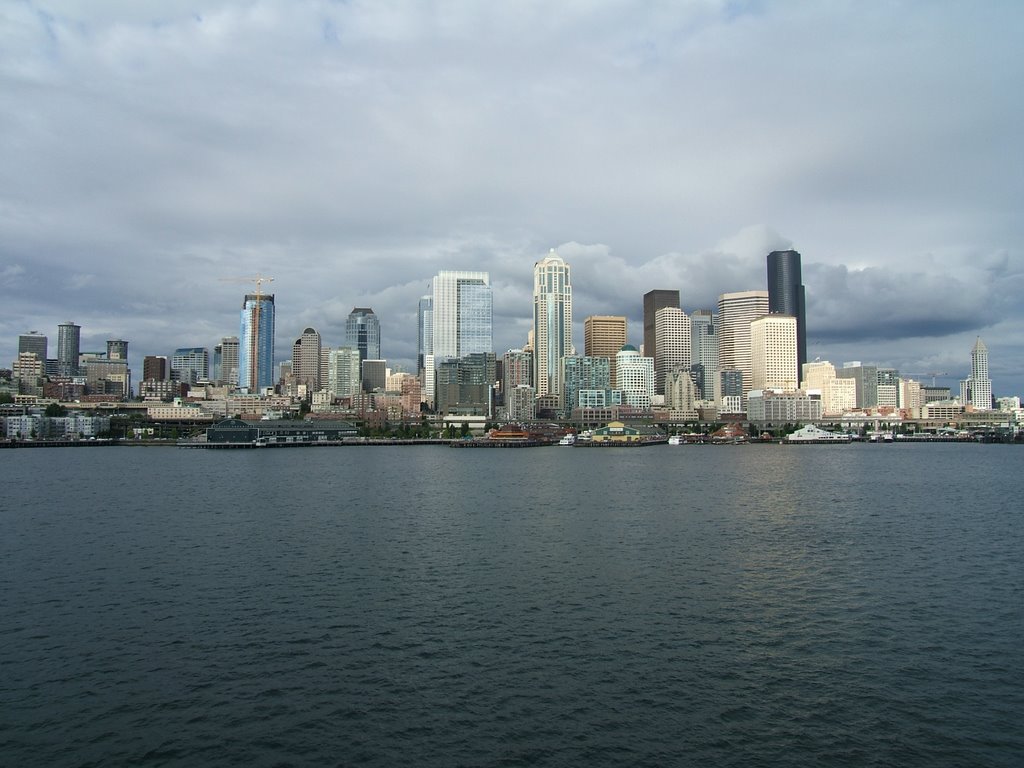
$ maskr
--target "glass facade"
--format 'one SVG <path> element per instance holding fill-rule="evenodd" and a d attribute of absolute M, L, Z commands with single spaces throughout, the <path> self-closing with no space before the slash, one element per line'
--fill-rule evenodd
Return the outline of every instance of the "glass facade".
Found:
<path fill-rule="evenodd" d="M 275 312 L 274 295 L 246 294 L 241 312 L 238 374 L 239 388 L 254 393 L 266 387 L 272 387 L 274 383 L 274 338 Z"/>

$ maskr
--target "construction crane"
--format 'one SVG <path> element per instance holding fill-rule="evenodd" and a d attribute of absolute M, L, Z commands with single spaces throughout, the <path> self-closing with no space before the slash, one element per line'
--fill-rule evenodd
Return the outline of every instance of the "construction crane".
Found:
<path fill-rule="evenodd" d="M 936 377 L 941 376 L 946 376 L 950 375 L 946 372 L 925 372 L 923 373 L 907 373 L 906 376 L 912 376 L 931 377 L 931 386 L 934 387 L 936 386 Z"/>
<path fill-rule="evenodd" d="M 220 278 L 221 282 L 242 283 L 255 283 L 256 289 L 254 296 L 251 325 L 253 329 L 259 329 L 260 325 L 262 308 L 262 284 L 274 282 L 274 278 L 257 273 L 254 277 L 240 277 Z M 258 361 L 259 357 L 257 347 L 259 332 L 255 330 L 245 339 L 240 339 L 240 343 L 247 345 L 247 374 L 246 381 L 250 391 L 258 385 Z M 241 369 L 239 372 L 241 381 Z"/>

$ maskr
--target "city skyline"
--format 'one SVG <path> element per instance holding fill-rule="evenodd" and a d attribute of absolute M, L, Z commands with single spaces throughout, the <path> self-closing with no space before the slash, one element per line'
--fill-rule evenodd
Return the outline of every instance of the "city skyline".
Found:
<path fill-rule="evenodd" d="M 260 0 L 251 6 L 91 3 L 81 9 L 30 1 L 4 9 L 0 35 L 2 101 L 13 118 L 0 129 L 0 240 L 0 365 L 10 365 L 20 335 L 38 329 L 56 346 L 56 325 L 70 318 L 82 328 L 81 350 L 103 350 L 107 339 L 128 339 L 136 372 L 140 359 L 237 335 L 237 290 L 219 279 L 241 274 L 273 273 L 278 301 L 277 358 L 310 326 L 336 346 L 351 307 L 372 307 L 381 319 L 384 357 L 415 371 L 416 303 L 431 275 L 445 269 L 489 272 L 494 290 L 494 352 L 523 346 L 529 327 L 530 266 L 552 246 L 573 268 L 575 345 L 588 315 L 625 315 L 631 343 L 640 345 L 641 295 L 655 288 L 679 289 L 684 311 L 715 307 L 718 294 L 763 286 L 765 253 L 797 248 L 807 291 L 808 359 L 863 360 L 913 373 L 947 370 L 950 387 L 971 372 L 966 350 L 980 334 L 989 348 L 994 392 L 1024 391 L 1021 224 L 1015 210 L 1024 176 L 1013 169 L 1024 99 L 1016 87 L 1024 68 L 1016 41 L 1024 30 L 1024 8 L 1007 4 L 980 15 L 971 9 L 915 3 L 861 12 L 839 6 L 714 4 L 590 9 L 434 7 L 317 7 Z"/>

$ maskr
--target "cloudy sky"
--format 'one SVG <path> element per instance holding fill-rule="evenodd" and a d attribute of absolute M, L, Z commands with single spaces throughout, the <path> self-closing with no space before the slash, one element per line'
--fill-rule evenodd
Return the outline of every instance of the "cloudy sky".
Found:
<path fill-rule="evenodd" d="M 529 327 L 533 264 L 553 246 L 572 265 L 577 345 L 582 347 L 582 319 L 591 313 L 628 315 L 631 341 L 640 343 L 642 294 L 653 288 L 679 288 L 684 309 L 714 306 L 720 292 L 765 288 L 765 253 L 781 246 L 803 253 L 811 358 L 893 365 L 906 373 L 944 372 L 943 384 L 967 376 L 975 336 L 987 342 L 996 394 L 1024 394 L 1024 132 L 1024 4 L 1017 2 L 827 2 L 716 0 L 652 2 L 482 2 L 107 0 L 4 0 L 0 8 L 0 365 L 9 365 L 23 331 L 46 332 L 55 357 L 57 323 L 70 319 L 82 326 L 83 350 L 103 349 L 106 338 L 127 338 L 137 376 L 145 354 L 169 354 L 178 346 L 208 346 L 236 332 L 246 275 L 273 275 L 280 361 L 304 326 L 316 327 L 330 346 L 341 343 L 345 316 L 355 306 L 372 306 L 382 320 L 384 357 L 408 366 L 415 357 L 415 302 L 440 269 L 487 269 L 495 287 L 495 351 L 523 345 Z"/>

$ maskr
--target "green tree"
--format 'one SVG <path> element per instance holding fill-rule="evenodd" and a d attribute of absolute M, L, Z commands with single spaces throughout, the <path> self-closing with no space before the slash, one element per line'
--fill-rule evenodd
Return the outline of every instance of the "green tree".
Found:
<path fill-rule="evenodd" d="M 470 429 L 468 422 L 463 422 L 460 428 L 460 435 L 463 439 L 469 435 Z"/>

